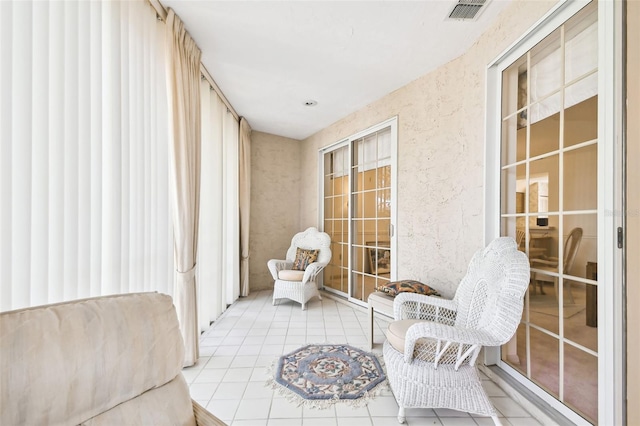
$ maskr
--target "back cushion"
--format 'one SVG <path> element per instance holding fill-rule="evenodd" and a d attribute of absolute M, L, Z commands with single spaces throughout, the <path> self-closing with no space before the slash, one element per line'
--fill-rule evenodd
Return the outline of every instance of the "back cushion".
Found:
<path fill-rule="evenodd" d="M 164 385 L 181 373 L 184 353 L 183 344 L 173 303 L 169 296 L 155 293 L 141 293 L 97 298 L 0 313 L 0 425 L 29 424 L 79 424 L 123 402 L 131 399 L 150 389 Z"/>

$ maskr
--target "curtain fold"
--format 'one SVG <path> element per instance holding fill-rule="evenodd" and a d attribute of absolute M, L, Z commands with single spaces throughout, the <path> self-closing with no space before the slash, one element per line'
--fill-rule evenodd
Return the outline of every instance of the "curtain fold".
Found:
<path fill-rule="evenodd" d="M 198 244 L 198 270 L 197 279 L 199 295 L 198 304 L 199 326 L 200 332 L 208 329 L 211 322 L 216 320 L 226 309 L 226 286 L 222 274 L 224 259 L 228 252 L 225 248 L 222 240 L 223 228 L 223 191 L 222 187 L 223 177 L 222 171 L 224 162 L 223 149 L 223 131 L 222 120 L 224 108 L 223 102 L 211 88 L 209 82 L 203 78 L 201 82 L 202 145 L 200 211 L 200 216 Z"/>
<path fill-rule="evenodd" d="M 225 160 L 223 164 L 223 221 L 224 225 L 223 232 L 223 247 L 227 253 L 223 267 L 223 281 L 227 287 L 226 294 L 227 298 L 226 302 L 229 306 L 237 300 L 240 294 L 240 271 L 239 190 L 239 182 L 238 178 L 239 172 L 239 122 L 225 106 L 223 114 L 223 153 Z"/>
<path fill-rule="evenodd" d="M 240 245 L 241 253 L 240 276 L 240 296 L 249 296 L 249 263 L 250 249 L 249 244 L 250 218 L 251 160 L 251 127 L 246 119 L 243 116 L 240 121 L 239 156 L 239 202 L 240 224 Z"/>
<path fill-rule="evenodd" d="M 165 24 L 156 19 L 155 10 L 144 0 L 124 2 L 0 2 L 0 260 L 0 311 L 93 296 L 140 291 L 157 291 L 173 295 L 173 265 L 168 196 L 168 157 L 165 49 Z"/>
<path fill-rule="evenodd" d="M 239 139 L 239 123 L 229 111 L 223 101 L 205 78 L 200 83 L 202 127 L 201 125 L 201 169 L 200 212 L 197 261 L 198 320 L 200 331 L 207 330 L 211 322 L 216 320 L 238 296 L 240 286 L 239 281 L 239 266 L 238 193 L 238 168 L 232 166 L 238 163 Z"/>
<path fill-rule="evenodd" d="M 200 184 L 201 117 L 200 112 L 200 65 L 201 51 L 186 30 L 182 22 L 172 9 L 169 9 L 167 19 L 167 80 L 169 109 L 170 161 L 171 176 L 170 181 L 171 203 L 173 215 L 174 243 L 174 259 L 176 270 L 174 300 L 185 345 L 185 355 L 184 366 L 194 365 L 199 357 L 199 342 L 195 270 L 196 266 L 198 238 Z"/>

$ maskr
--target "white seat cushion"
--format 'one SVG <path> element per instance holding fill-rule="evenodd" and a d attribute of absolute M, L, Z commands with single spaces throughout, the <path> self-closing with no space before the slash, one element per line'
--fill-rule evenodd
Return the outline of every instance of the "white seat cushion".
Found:
<path fill-rule="evenodd" d="M 302 281 L 305 271 L 293 270 L 282 270 L 278 272 L 278 278 L 282 280 L 289 281 Z"/>
<path fill-rule="evenodd" d="M 408 330 L 411 326 L 417 323 L 422 322 L 427 322 L 423 320 L 408 319 L 406 320 L 400 320 L 394 321 L 390 323 L 386 334 L 389 342 L 399 353 L 404 353 L 405 345 L 405 337 Z"/>
<path fill-rule="evenodd" d="M 409 328 L 415 324 L 430 321 L 411 319 L 399 320 L 391 322 L 387 330 L 387 338 L 392 347 L 399 352 L 404 354 L 405 346 L 406 334 Z M 434 363 L 436 354 L 435 347 L 428 342 L 434 343 L 433 340 L 425 338 L 419 338 L 416 342 L 416 346 L 414 352 L 414 358 L 423 361 Z M 457 345 L 451 345 L 444 353 L 438 364 L 453 364 L 456 360 Z"/>

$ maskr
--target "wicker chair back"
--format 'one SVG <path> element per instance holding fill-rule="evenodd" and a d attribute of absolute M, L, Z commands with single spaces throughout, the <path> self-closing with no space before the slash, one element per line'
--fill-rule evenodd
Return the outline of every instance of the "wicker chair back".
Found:
<path fill-rule="evenodd" d="M 456 292 L 454 299 L 457 303 L 458 307 L 455 325 L 463 328 L 482 330 L 492 335 L 504 344 L 513 336 L 521 318 L 523 307 L 523 299 L 529 283 L 529 263 L 525 254 L 517 249 L 517 243 L 510 237 L 503 237 L 494 240 L 487 247 L 476 252 L 471 261 L 466 275 L 462 280 Z"/>

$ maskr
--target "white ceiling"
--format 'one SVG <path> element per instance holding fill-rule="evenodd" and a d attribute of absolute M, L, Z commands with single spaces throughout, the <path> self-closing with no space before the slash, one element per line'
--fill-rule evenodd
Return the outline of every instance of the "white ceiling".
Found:
<path fill-rule="evenodd" d="M 202 61 L 238 114 L 247 118 L 253 129 L 296 139 L 303 139 L 464 53 L 511 0 L 489 0 L 476 21 L 455 21 L 446 19 L 457 0 L 403 1 L 233 1 L 160 0 L 166 8 L 171 7 L 183 20 L 189 32 L 202 50 Z M 319 103 L 314 107 L 303 106 L 304 102 L 311 99 Z"/>

